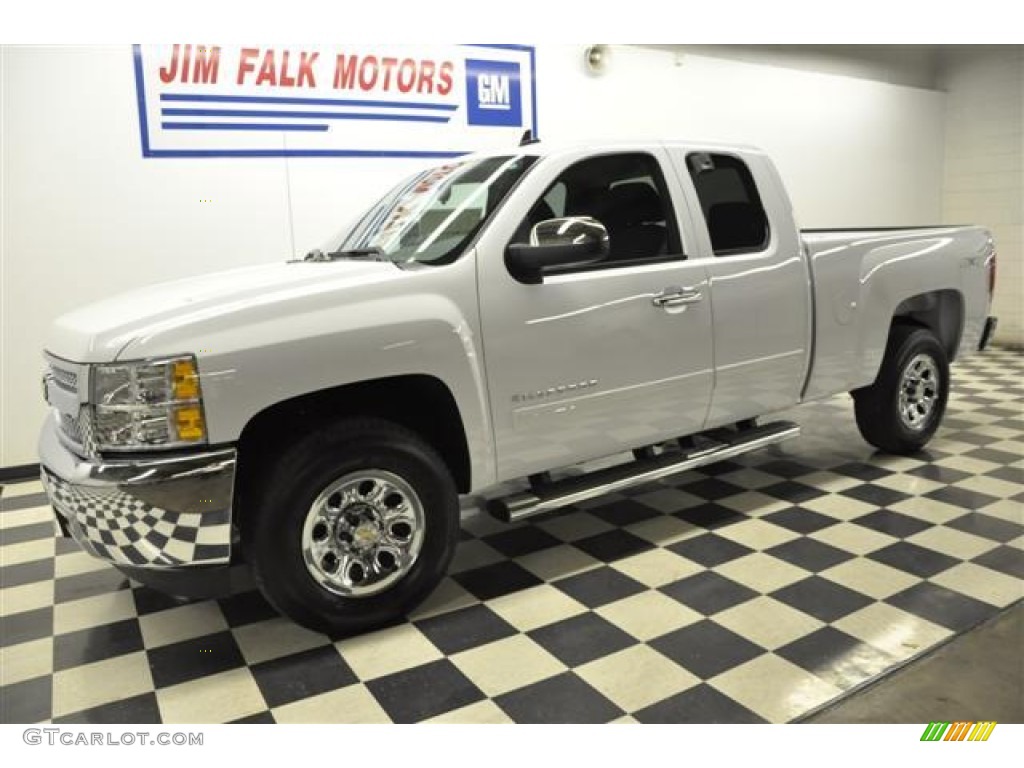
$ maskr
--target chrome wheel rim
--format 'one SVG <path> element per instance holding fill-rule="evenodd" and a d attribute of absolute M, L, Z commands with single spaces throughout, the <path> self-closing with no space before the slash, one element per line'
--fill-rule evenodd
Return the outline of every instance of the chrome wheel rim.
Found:
<path fill-rule="evenodd" d="M 925 429 L 937 407 L 941 383 L 938 367 L 933 358 L 925 354 L 917 354 L 904 369 L 900 381 L 898 409 L 901 422 L 907 429 L 917 432 Z"/>
<path fill-rule="evenodd" d="M 313 502 L 306 517 L 302 534 L 302 552 L 307 569 L 315 581 L 330 592 L 347 597 L 366 597 L 383 592 L 403 578 L 414 565 L 422 548 L 424 533 L 424 512 L 422 503 L 413 488 L 399 476 L 383 470 L 370 469 L 348 474 L 329 484 Z"/>

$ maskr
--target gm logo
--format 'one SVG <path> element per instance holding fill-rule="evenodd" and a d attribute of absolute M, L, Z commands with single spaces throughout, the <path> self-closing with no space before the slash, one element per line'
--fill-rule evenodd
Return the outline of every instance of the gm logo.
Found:
<path fill-rule="evenodd" d="M 515 62 L 466 59 L 467 92 L 467 121 L 469 125 L 486 126 L 522 126 L 522 112 L 520 70 L 520 64 Z"/>

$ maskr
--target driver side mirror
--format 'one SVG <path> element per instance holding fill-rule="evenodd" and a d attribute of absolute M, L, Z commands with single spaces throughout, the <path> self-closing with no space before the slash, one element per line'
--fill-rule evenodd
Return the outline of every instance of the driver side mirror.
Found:
<path fill-rule="evenodd" d="M 529 284 L 542 284 L 545 272 L 555 267 L 581 266 L 602 261 L 609 254 L 609 235 L 603 224 L 590 216 L 556 218 L 542 221 L 532 227 L 529 244 L 510 244 L 506 250 L 505 261 L 510 274 L 521 282 Z"/>

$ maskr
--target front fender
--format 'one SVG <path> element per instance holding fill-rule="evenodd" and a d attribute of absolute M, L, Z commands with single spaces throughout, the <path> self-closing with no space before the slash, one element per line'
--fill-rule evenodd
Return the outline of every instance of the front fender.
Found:
<path fill-rule="evenodd" d="M 411 269 L 397 279 L 336 292 L 305 294 L 180 326 L 132 342 L 120 355 L 122 360 L 189 351 L 197 355 L 210 443 L 235 443 L 247 423 L 258 413 L 279 402 L 342 385 L 397 376 L 421 374 L 435 377 L 449 387 L 463 419 L 475 488 L 492 483 L 496 472 L 480 343 L 475 283 L 475 254 L 469 253 L 452 265 Z"/>

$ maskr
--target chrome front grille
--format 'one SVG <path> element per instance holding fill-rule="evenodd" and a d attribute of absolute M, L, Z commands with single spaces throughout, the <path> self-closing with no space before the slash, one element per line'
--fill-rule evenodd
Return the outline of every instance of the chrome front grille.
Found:
<path fill-rule="evenodd" d="M 72 415 L 58 410 L 60 422 L 61 431 L 66 439 L 76 448 L 80 449 L 85 455 L 94 455 L 96 454 L 90 409 L 86 406 L 82 406 L 78 411 L 77 415 Z"/>
<path fill-rule="evenodd" d="M 81 455 L 95 455 L 95 447 L 90 409 L 86 403 L 87 395 L 82 385 L 87 383 L 88 366 L 66 361 L 46 354 L 47 367 L 44 383 L 47 402 L 54 408 L 60 431 L 62 441 L 70 448 Z"/>
<path fill-rule="evenodd" d="M 82 445 L 82 434 L 78 419 L 70 414 L 60 412 L 61 428 L 65 435 L 76 444 Z"/>
<path fill-rule="evenodd" d="M 81 444 L 88 455 L 96 455 L 96 449 L 92 421 L 92 412 L 88 406 L 83 406 L 80 410 L 77 422 L 82 440 Z"/>
<path fill-rule="evenodd" d="M 78 388 L 78 374 L 74 371 L 61 368 L 51 363 L 49 367 L 52 379 L 55 385 L 68 392 L 77 394 Z"/>

